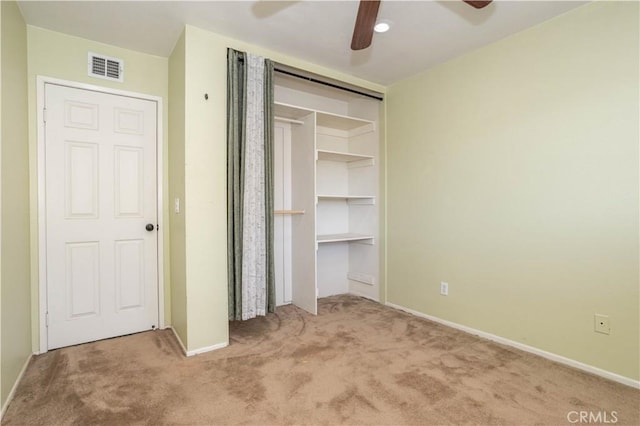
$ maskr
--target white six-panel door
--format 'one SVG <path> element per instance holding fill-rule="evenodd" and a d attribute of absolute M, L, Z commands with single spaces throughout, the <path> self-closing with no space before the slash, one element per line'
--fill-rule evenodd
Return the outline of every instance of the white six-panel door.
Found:
<path fill-rule="evenodd" d="M 45 88 L 46 263 L 48 326 L 47 333 L 49 349 L 97 340 L 151 329 L 158 326 L 157 213 L 156 151 L 157 147 L 157 103 L 152 101 L 46 83 Z"/>

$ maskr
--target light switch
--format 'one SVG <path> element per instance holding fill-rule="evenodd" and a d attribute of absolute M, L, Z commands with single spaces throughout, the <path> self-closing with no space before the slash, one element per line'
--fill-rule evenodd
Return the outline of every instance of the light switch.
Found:
<path fill-rule="evenodd" d="M 175 198 L 174 203 L 174 212 L 177 214 L 181 213 L 180 212 L 180 198 Z"/>

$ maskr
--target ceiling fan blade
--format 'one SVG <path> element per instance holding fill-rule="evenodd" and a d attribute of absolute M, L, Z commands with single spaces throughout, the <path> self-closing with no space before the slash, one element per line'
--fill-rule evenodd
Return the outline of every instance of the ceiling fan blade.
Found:
<path fill-rule="evenodd" d="M 493 0 L 484 0 L 486 1 L 480 0 L 462 0 L 466 3 L 472 6 L 477 9 L 481 9 L 489 5 L 492 1 Z"/>
<path fill-rule="evenodd" d="M 377 18 L 378 11 L 380 4 L 380 0 L 361 0 L 359 6 L 351 44 L 351 50 L 363 50 L 371 45 L 374 30 L 374 26 Z"/>

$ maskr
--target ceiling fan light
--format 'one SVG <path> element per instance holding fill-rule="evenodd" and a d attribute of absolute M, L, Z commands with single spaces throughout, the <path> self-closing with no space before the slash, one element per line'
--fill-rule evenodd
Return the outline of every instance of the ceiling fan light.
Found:
<path fill-rule="evenodd" d="M 389 30 L 390 29 L 390 25 L 388 22 L 382 21 L 380 22 L 378 22 L 374 27 L 374 31 L 378 33 L 383 33 Z"/>

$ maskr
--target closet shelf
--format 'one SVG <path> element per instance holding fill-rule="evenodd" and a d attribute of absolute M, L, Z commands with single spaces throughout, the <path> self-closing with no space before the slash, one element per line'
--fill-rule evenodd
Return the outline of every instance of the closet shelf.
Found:
<path fill-rule="evenodd" d="M 303 118 L 314 112 L 311 110 L 287 104 L 275 102 L 274 105 L 274 115 L 281 119 L 286 119 L 298 121 Z"/>
<path fill-rule="evenodd" d="M 368 131 L 373 131 L 373 123 L 372 121 L 336 114 L 317 111 L 317 125 L 323 127 L 331 128 L 339 130 L 347 131 L 361 128 L 366 126 L 372 129 Z"/>
<path fill-rule="evenodd" d="M 372 235 L 368 235 L 353 233 L 343 233 L 339 234 L 331 234 L 317 235 L 317 242 L 318 244 L 338 242 L 361 242 L 372 245 L 374 237 Z"/>
<path fill-rule="evenodd" d="M 330 161 L 345 162 L 349 163 L 359 161 L 368 160 L 373 164 L 373 156 L 368 155 L 354 154 L 342 152 L 335 151 L 321 150 L 317 150 L 317 159 L 320 160 Z"/>

